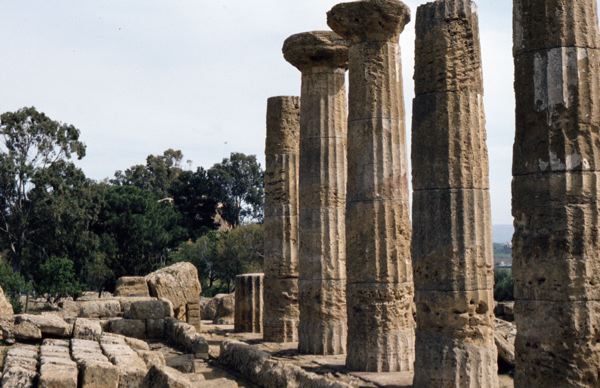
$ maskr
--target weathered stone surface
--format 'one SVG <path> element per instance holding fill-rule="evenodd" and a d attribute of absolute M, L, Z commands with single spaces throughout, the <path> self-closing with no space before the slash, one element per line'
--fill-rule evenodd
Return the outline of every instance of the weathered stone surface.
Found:
<path fill-rule="evenodd" d="M 146 364 L 148 368 L 150 368 L 155 365 L 162 366 L 166 365 L 166 361 L 164 355 L 158 351 L 140 350 L 136 350 L 138 356 L 143 359 Z"/>
<path fill-rule="evenodd" d="M 44 336 L 59 337 L 70 337 L 73 329 L 73 325 L 66 322 L 63 319 L 56 315 L 50 314 L 39 315 L 23 314 L 15 315 L 15 324 L 17 325 L 23 322 L 28 322 L 38 327 Z"/>
<path fill-rule="evenodd" d="M 265 341 L 278 342 L 298 342 L 299 311 L 298 300 L 298 280 L 294 278 L 287 279 L 275 278 L 269 278 L 265 274 L 264 287 L 264 302 L 265 304 L 263 318 L 263 338 Z M 268 299 L 266 295 L 270 295 Z"/>
<path fill-rule="evenodd" d="M 73 339 L 71 342 L 71 353 L 73 358 L 77 363 L 79 370 L 81 384 L 81 388 L 117 388 L 119 385 L 119 371 L 117 367 L 113 365 L 103 353 L 99 343 L 95 340 Z"/>
<path fill-rule="evenodd" d="M 143 381 L 147 372 L 147 368 L 145 363 L 127 343 L 123 337 L 109 334 L 103 334 L 100 344 L 104 353 L 111 362 L 116 365 L 119 371 L 119 388 L 136 388 L 143 387 Z"/>
<path fill-rule="evenodd" d="M 271 97 L 267 104 L 267 134 L 265 150 L 266 165 L 265 174 L 265 253 L 264 310 L 263 337 L 266 341 L 281 342 L 296 342 L 298 338 L 299 310 L 298 301 L 298 212 L 299 137 L 300 133 L 300 99 L 296 97 Z"/>
<path fill-rule="evenodd" d="M 148 286 L 145 277 L 139 276 L 132 276 L 130 277 L 126 276 L 118 279 L 117 280 L 115 288 L 115 296 L 130 297 L 150 297 Z"/>
<path fill-rule="evenodd" d="M 208 358 L 208 344 L 192 325 L 182 322 L 172 318 L 167 318 L 165 321 L 165 336 L 168 341 L 177 347 L 187 352 L 194 354 L 196 358 Z"/>
<path fill-rule="evenodd" d="M 82 318 L 77 318 L 74 325 L 73 334 L 73 338 L 81 339 L 94 340 L 99 340 L 102 334 L 102 329 L 99 321 Z"/>
<path fill-rule="evenodd" d="M 9 301 L 7 297 L 5 295 L 1 287 L 0 288 L 0 317 L 3 317 L 3 319 L 8 319 L 12 317 L 14 313 L 13 310 L 12 306 Z"/>
<path fill-rule="evenodd" d="M 146 276 L 147 283 L 150 291 L 150 295 L 154 297 L 168 299 L 173 305 L 174 313 L 177 318 L 186 320 L 186 305 L 189 303 L 199 303 L 201 288 L 196 267 L 192 263 L 180 262 L 156 271 Z"/>
<path fill-rule="evenodd" d="M 130 303 L 128 311 L 124 314 L 124 318 L 129 319 L 139 319 L 143 320 L 148 319 L 162 319 L 166 317 L 173 317 L 173 308 L 171 302 L 165 299 L 157 299 L 155 300 L 149 300 L 137 301 Z"/>
<path fill-rule="evenodd" d="M 164 334 L 164 330 L 165 320 L 163 319 L 148 319 L 145 321 L 146 325 L 146 334 L 147 338 L 152 339 L 158 339 L 163 338 Z"/>
<path fill-rule="evenodd" d="M 14 325 L 13 330 L 13 334 L 16 340 L 23 341 L 28 342 L 26 341 L 31 341 L 38 340 L 42 338 L 42 332 L 38 326 L 30 322 L 26 321 L 22 321 Z"/>
<path fill-rule="evenodd" d="M 166 358 L 166 365 L 179 371 L 183 373 L 195 373 L 195 359 L 193 354 L 175 354 L 177 355 L 172 355 Z"/>
<path fill-rule="evenodd" d="M 151 388 L 190 388 L 194 387 L 184 374 L 168 366 L 156 366 L 151 367 L 144 381 L 144 387 Z"/>
<path fill-rule="evenodd" d="M 116 319 L 110 321 L 110 332 L 130 337 L 139 338 L 141 339 L 146 338 L 146 323 L 144 320 L 134 319 Z"/>
<path fill-rule="evenodd" d="M 579 47 L 600 48 L 597 13 L 597 2 L 593 0 L 579 0 L 575 2 L 566 2 L 558 0 L 547 1 L 541 0 L 514 0 L 513 26 L 514 54 L 518 55 L 528 52 L 561 47 Z"/>
<path fill-rule="evenodd" d="M 351 386 L 341 382 L 337 382 L 330 378 L 306 371 L 300 367 L 271 359 L 268 354 L 244 343 L 233 341 L 225 341 L 221 343 L 220 356 L 218 362 L 238 372 L 245 378 L 259 386 L 267 388 L 290 387 L 325 388 L 348 388 Z"/>
<path fill-rule="evenodd" d="M 9 349 L 5 357 L 2 378 L 0 386 L 6 387 L 33 388 L 36 381 L 38 361 L 38 347 L 30 345 L 16 344 Z"/>
<path fill-rule="evenodd" d="M 515 281 L 515 321 L 517 328 L 515 344 L 515 386 L 545 386 L 578 387 L 599 385 L 600 345 L 597 340 L 600 315 L 597 299 L 600 294 L 600 241 L 597 228 L 600 223 L 598 192 L 600 108 L 598 92 L 600 88 L 600 61 L 597 4 L 592 0 L 571 2 L 532 0 L 516 0 L 514 10 L 514 44 L 516 119 L 516 132 L 513 156 L 513 213 L 515 228 L 513 240 L 513 274 Z"/>
<path fill-rule="evenodd" d="M 197 330 L 201 330 L 201 310 L 199 300 L 198 301 L 189 303 L 186 306 L 186 322 L 194 326 Z"/>
<path fill-rule="evenodd" d="M 113 300 L 109 299 L 107 300 L 98 300 L 78 302 L 79 308 L 79 312 L 78 316 L 84 318 L 109 318 L 121 316 L 122 312 L 121 304 L 119 300 Z"/>
<path fill-rule="evenodd" d="M 211 300 L 215 307 L 215 315 L 212 322 L 219 324 L 233 324 L 234 320 L 235 300 L 235 294 L 218 294 Z"/>
<path fill-rule="evenodd" d="M 39 388 L 77 388 L 78 374 L 77 364 L 71 360 L 69 345 L 69 340 L 55 340 L 45 339 L 40 349 L 40 361 L 39 384 Z"/>
<path fill-rule="evenodd" d="M 413 237 L 412 242 L 417 327 L 416 332 L 414 385 L 420 387 L 458 387 L 473 386 L 498 387 L 497 352 L 494 339 L 493 260 L 486 137 L 478 18 L 475 4 L 469 0 L 440 0 L 419 6 L 417 13 L 415 64 L 415 98 L 413 104 L 412 156 L 413 188 Z"/>
<path fill-rule="evenodd" d="M 263 321 L 263 291 L 264 273 L 257 274 L 249 274 L 237 275 L 235 281 L 235 312 L 234 329 L 238 332 L 244 332 L 261 333 Z"/>
<path fill-rule="evenodd" d="M 401 70 L 398 39 L 410 17 L 410 9 L 398 0 L 378 0 L 349 2 L 336 5 L 327 14 L 328 24 L 336 32 L 352 42 L 349 49 L 349 67 L 348 170 L 346 218 L 346 237 L 348 296 L 348 350 L 346 365 L 350 370 L 371 371 L 402 371 L 411 369 L 414 351 L 414 321 L 412 317 L 412 273 L 410 251 L 411 231 L 408 204 L 408 168 L 405 133 Z"/>
<path fill-rule="evenodd" d="M 510 371 L 514 370 L 515 364 L 515 346 L 516 328 L 514 324 L 509 322 L 497 319 L 495 321 L 495 330 L 494 335 L 495 341 L 498 351 L 498 362 L 500 371 Z"/>
<path fill-rule="evenodd" d="M 308 289 L 302 283 L 309 282 L 313 293 L 326 293 L 326 283 L 330 281 L 345 282 L 345 237 L 346 143 L 347 129 L 345 75 L 348 58 L 348 42 L 333 32 L 318 31 L 293 35 L 286 40 L 283 47 L 284 58 L 302 72 L 302 85 L 300 110 L 299 217 L 299 233 L 301 237 L 299 248 L 299 290 Z M 330 321 L 331 313 L 323 314 L 325 300 L 299 298 L 300 321 L 299 328 L 299 348 L 302 352 L 317 354 L 345 354 L 346 318 L 345 302 L 334 309 L 341 314 Z M 340 296 L 332 296 L 329 300 L 342 300 Z"/>

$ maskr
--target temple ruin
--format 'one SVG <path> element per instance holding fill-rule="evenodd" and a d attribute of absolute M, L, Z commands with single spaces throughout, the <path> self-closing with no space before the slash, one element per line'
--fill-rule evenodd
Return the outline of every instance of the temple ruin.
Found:
<path fill-rule="evenodd" d="M 317 31 L 293 35 L 284 42 L 283 51 L 285 59 L 302 72 L 301 93 L 299 192 L 299 304 L 300 308 L 299 341 L 299 351 L 311 354 L 345 354 L 347 333 L 346 302 L 346 233 L 345 229 L 346 183 L 346 145 L 347 127 L 345 77 L 348 58 L 348 43 L 333 32 Z"/>
<path fill-rule="evenodd" d="M 412 148 L 413 202 L 413 239 L 412 254 L 414 273 L 417 330 L 416 334 L 414 387 L 498 387 L 497 353 L 494 341 L 493 255 L 489 188 L 482 73 L 477 11 L 473 2 L 461 0 L 439 0 L 419 6 L 416 19 L 415 70 L 415 97 L 413 103 Z"/>
<path fill-rule="evenodd" d="M 600 345 L 597 340 L 600 317 L 598 313 L 598 297 L 600 290 L 599 190 L 598 186 L 600 107 L 598 96 L 600 89 L 600 38 L 598 30 L 597 0 L 566 2 L 535 0 L 514 0 L 514 47 L 516 114 L 516 133 L 513 154 L 513 213 L 515 228 L 513 243 L 513 268 L 515 283 L 515 319 L 517 327 L 515 387 L 537 386 L 578 387 L 599 385 Z"/>
<path fill-rule="evenodd" d="M 328 24 L 336 32 L 350 41 L 349 58 L 348 174 L 346 227 L 347 264 L 348 348 L 346 364 L 349 369 L 364 371 L 404 371 L 413 369 L 414 355 L 413 282 L 410 250 L 411 240 L 411 228 L 409 214 L 408 168 L 406 147 L 399 36 L 410 19 L 410 9 L 398 0 L 372 1 L 367 0 L 338 4 L 328 12 Z"/>
<path fill-rule="evenodd" d="M 264 298 L 264 340 L 276 342 L 298 342 L 299 309 L 298 302 L 298 183 L 299 161 L 300 109 L 300 97 L 271 97 L 267 104 L 267 131 L 265 151 L 266 166 L 265 171 L 265 214 L 264 225 L 265 229 Z"/>

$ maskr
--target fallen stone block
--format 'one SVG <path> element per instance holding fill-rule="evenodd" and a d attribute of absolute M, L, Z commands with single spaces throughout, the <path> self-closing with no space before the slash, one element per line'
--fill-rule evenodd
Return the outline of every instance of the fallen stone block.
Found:
<path fill-rule="evenodd" d="M 77 364 L 71 360 L 69 345 L 69 341 L 53 340 L 44 340 L 40 350 L 40 367 L 39 388 L 77 388 L 78 374 Z"/>
<path fill-rule="evenodd" d="M 208 344 L 205 340 L 196 330 L 192 325 L 170 318 L 165 320 L 165 337 L 173 345 L 186 352 L 194 354 L 196 358 L 208 358 Z"/>
<path fill-rule="evenodd" d="M 165 320 L 163 319 L 146 319 L 146 334 L 148 339 L 154 339 L 163 338 L 164 334 Z"/>
<path fill-rule="evenodd" d="M 145 332 L 145 328 L 146 326 L 145 321 L 141 320 L 127 319 L 117 319 L 110 322 L 110 332 L 123 335 L 129 337 L 139 338 L 142 339 L 146 337 Z"/>
<path fill-rule="evenodd" d="M 159 352 L 146 350 L 139 350 L 135 349 L 138 355 L 145 363 L 148 368 L 149 368 L 155 365 L 161 366 L 165 366 L 166 362 L 165 358 L 163 354 Z"/>
<path fill-rule="evenodd" d="M 16 344 L 9 349 L 5 357 L 2 378 L 0 382 L 0 386 L 5 387 L 11 387 L 28 388 L 33 387 L 37 376 L 38 356 L 38 347 L 30 345 Z"/>
<path fill-rule="evenodd" d="M 99 343 L 96 341 L 91 340 L 73 339 L 71 342 L 71 351 L 73 358 L 77 363 L 79 370 L 81 384 L 81 388 L 117 388 L 119 385 L 119 371 L 117 367 L 113 365 L 103 353 Z"/>
<path fill-rule="evenodd" d="M 213 323 L 218 324 L 234 325 L 235 301 L 235 294 L 233 293 L 231 294 L 218 294 L 213 298 L 213 302 L 215 306 L 215 313 Z"/>
<path fill-rule="evenodd" d="M 120 379 L 119 388 L 134 388 L 143 387 L 143 381 L 147 372 L 147 368 L 145 363 L 131 347 L 126 343 L 125 338 L 121 336 L 109 335 L 104 334 L 101 338 L 100 345 L 104 353 L 107 357 L 119 370 Z"/>
<path fill-rule="evenodd" d="M 187 262 L 180 262 L 156 271 L 146 276 L 146 280 L 150 291 L 150 295 L 159 298 L 163 298 L 169 300 L 173 305 L 175 317 L 179 318 L 186 319 L 185 312 L 188 303 L 199 303 L 201 288 L 196 267 L 192 264 Z"/>
<path fill-rule="evenodd" d="M 149 371 L 144 381 L 144 387 L 151 388 L 193 388 L 194 386 L 186 376 L 180 372 L 167 366 L 160 366 L 154 365 Z"/>
<path fill-rule="evenodd" d="M 99 300 L 85 301 L 79 302 L 79 317 L 86 318 L 94 318 L 98 319 L 118 317 L 122 315 L 121 304 L 119 300 L 111 299 L 105 300 Z"/>
<path fill-rule="evenodd" d="M 98 321 L 84 318 L 76 318 L 73 331 L 73 338 L 81 339 L 98 340 L 100 339 L 102 332 L 102 327 Z"/>
<path fill-rule="evenodd" d="M 149 291 L 145 277 L 131 276 L 125 276 L 127 277 L 122 277 L 117 280 L 115 288 L 115 296 L 132 297 L 149 297 Z"/>
<path fill-rule="evenodd" d="M 12 333 L 16 340 L 26 342 L 40 340 L 42 337 L 42 332 L 38 326 L 30 322 L 26 321 L 21 321 L 23 322 L 18 323 L 13 326 Z"/>
<path fill-rule="evenodd" d="M 154 299 L 156 300 L 151 300 L 135 301 L 130 304 L 128 311 L 124 314 L 124 318 L 131 319 L 160 319 L 173 316 L 173 309 L 171 303 L 167 300 Z"/>
<path fill-rule="evenodd" d="M 73 328 L 73 326 L 57 315 L 51 314 L 40 315 L 20 314 L 15 316 L 15 324 L 17 325 L 23 322 L 28 322 L 38 327 L 41 331 L 43 336 L 56 337 L 62 337 L 66 338 L 71 336 Z"/>
<path fill-rule="evenodd" d="M 193 354 L 183 354 L 181 355 L 172 355 L 165 358 L 166 365 L 179 371 L 183 373 L 195 373 L 195 359 Z"/>
<path fill-rule="evenodd" d="M 268 353 L 258 350 L 247 344 L 236 341 L 223 341 L 221 345 L 220 355 L 218 359 L 219 363 L 240 373 L 243 377 L 260 386 L 268 388 L 287 387 L 308 387 L 331 388 L 350 388 L 351 385 L 333 380 L 325 376 L 321 376 L 314 373 L 308 372 L 297 366 L 272 359 Z"/>
<path fill-rule="evenodd" d="M 133 349 L 136 350 L 141 350 L 146 351 L 150 350 L 148 343 L 142 340 L 136 338 L 128 337 L 124 337 L 125 342 Z"/>

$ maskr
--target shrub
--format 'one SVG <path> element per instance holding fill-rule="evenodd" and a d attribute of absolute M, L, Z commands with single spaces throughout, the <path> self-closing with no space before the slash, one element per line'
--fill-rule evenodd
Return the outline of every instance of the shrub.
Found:
<path fill-rule="evenodd" d="M 494 294 L 495 300 L 500 301 L 510 301 L 514 300 L 514 283 L 511 269 L 500 268 L 496 268 L 494 274 L 495 285 L 494 288 Z"/>
<path fill-rule="evenodd" d="M 41 294 L 46 294 L 49 301 L 54 302 L 61 298 L 70 296 L 76 298 L 81 292 L 81 286 L 76 276 L 73 263 L 71 260 L 64 258 L 57 258 L 55 257 L 48 260 L 40 266 L 39 279 L 36 285 L 36 290 Z"/>
<path fill-rule="evenodd" d="M 4 262 L 0 262 L 0 285 L 13 306 L 15 313 L 19 313 L 22 312 L 22 306 L 19 299 L 22 294 L 30 292 L 31 288 L 30 284 L 18 273 L 14 272 L 10 266 Z"/>

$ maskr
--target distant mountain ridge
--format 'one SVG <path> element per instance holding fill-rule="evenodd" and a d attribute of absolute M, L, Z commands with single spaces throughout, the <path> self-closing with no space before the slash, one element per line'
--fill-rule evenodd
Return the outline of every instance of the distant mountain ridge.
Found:
<path fill-rule="evenodd" d="M 497 225 L 493 225 L 493 243 L 509 243 L 512 241 L 512 237 L 514 232 L 514 228 L 513 225 L 503 224 L 499 224 Z"/>

